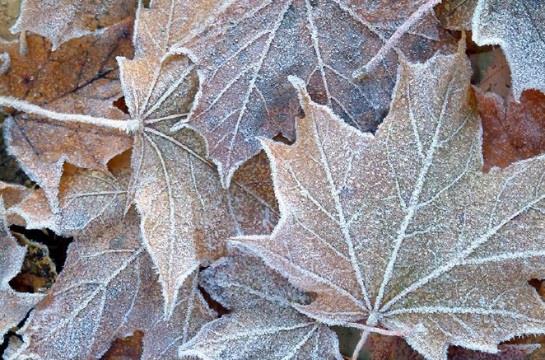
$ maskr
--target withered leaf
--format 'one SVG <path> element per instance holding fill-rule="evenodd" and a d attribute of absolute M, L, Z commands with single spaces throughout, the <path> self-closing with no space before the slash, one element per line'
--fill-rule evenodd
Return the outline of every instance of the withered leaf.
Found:
<path fill-rule="evenodd" d="M 326 326 L 299 313 L 291 307 L 291 303 L 309 303 L 308 296 L 288 283 L 280 274 L 269 268 L 257 257 L 247 255 L 235 249 L 229 256 L 219 260 L 203 272 L 201 284 L 212 298 L 233 311 L 233 312 L 205 325 L 196 336 L 180 348 L 180 354 L 182 358 L 194 356 L 207 360 L 218 359 L 244 359 L 248 358 L 271 359 L 343 359 L 338 350 L 338 342 L 336 334 Z"/>
<path fill-rule="evenodd" d="M 17 275 L 21 268 L 26 251 L 25 247 L 18 245 L 15 239 L 11 234 L 5 218 L 5 212 L 4 201 L 0 197 L 0 308 L 2 309 L 0 313 L 0 338 L 11 328 L 15 326 L 22 321 L 31 308 L 39 301 L 43 298 L 42 294 L 23 293 L 17 292 L 10 287 L 9 281 Z"/>
<path fill-rule="evenodd" d="M 152 3 L 152 9 L 140 9 L 135 28 L 135 56 L 133 60 L 119 59 L 122 85 L 124 90 L 126 103 L 132 118 L 140 121 L 140 127 L 135 135 L 132 159 L 132 176 L 130 186 L 130 200 L 134 201 L 141 216 L 141 229 L 144 243 L 158 271 L 165 301 L 165 311 L 168 315 L 177 301 L 178 290 L 185 280 L 200 264 L 223 255 L 225 239 L 236 234 L 253 233 L 268 233 L 276 222 L 273 203 L 269 203 L 245 185 L 244 180 L 238 181 L 228 190 L 222 188 L 216 168 L 205 157 L 206 152 L 204 142 L 194 131 L 187 129 L 174 133 L 170 131 L 171 126 L 188 112 L 197 88 L 197 80 L 194 67 L 186 57 L 172 52 L 172 46 L 183 27 L 183 21 L 173 21 L 190 4 L 160 1 Z M 262 171 L 264 163 L 256 171 Z"/>
<path fill-rule="evenodd" d="M 209 156 L 218 166 L 224 186 L 228 185 L 233 174 L 240 164 L 254 155 L 262 148 L 257 137 L 273 138 L 279 133 L 293 140 L 293 119 L 298 110 L 293 90 L 286 79 L 289 74 L 296 75 L 305 80 L 312 95 L 321 103 L 328 104 L 350 124 L 364 131 L 374 130 L 387 110 L 395 80 L 398 52 L 415 61 L 428 59 L 437 50 L 450 46 L 450 37 L 440 28 L 432 13 L 423 17 L 418 24 L 412 26 L 383 58 L 381 52 L 390 37 L 407 22 L 426 15 L 418 12 L 422 7 L 428 6 L 434 1 L 393 1 L 311 0 L 254 1 L 241 0 L 237 1 L 216 1 L 216 14 L 212 21 L 196 23 L 175 47 L 187 55 L 199 66 L 200 87 L 188 124 L 206 137 Z M 188 21 L 205 18 L 201 13 L 211 1 L 204 0 L 189 11 Z M 353 73 L 372 60 L 376 64 L 363 79 L 355 80 Z M 182 11 L 181 7 L 172 6 L 170 11 Z M 183 121 L 174 128 L 184 126 Z"/>
<path fill-rule="evenodd" d="M 162 291 L 151 261 L 140 239 L 140 220 L 133 208 L 123 217 L 124 196 L 116 193 L 108 196 L 114 199 L 105 208 L 104 192 L 97 191 L 95 185 L 107 180 L 108 176 L 97 176 L 97 172 L 87 171 L 87 174 L 76 173 L 77 180 L 72 180 L 74 191 L 66 191 L 73 196 L 65 199 L 66 208 L 71 208 L 70 214 L 78 214 L 84 220 L 80 223 L 84 230 L 78 232 L 75 241 L 70 245 L 64 269 L 47 296 L 31 314 L 20 333 L 25 343 L 15 351 L 18 358 L 61 359 L 84 358 L 99 358 L 107 350 L 114 339 L 141 330 L 144 334 L 142 359 L 174 358 L 179 345 L 191 337 L 202 324 L 212 319 L 215 315 L 208 307 L 197 289 L 198 279 L 196 274 L 190 275 L 180 288 L 179 301 L 174 305 L 172 315 L 169 320 L 164 320 Z M 73 220 L 68 219 L 60 223 L 73 224 Z M 85 183 L 90 188 L 84 192 Z"/>
<path fill-rule="evenodd" d="M 535 89 L 545 92 L 545 42 L 543 37 L 545 33 L 545 3 L 541 1 L 513 1 L 491 0 L 479 0 L 472 20 L 473 40 L 479 45 L 500 45 L 505 54 L 510 65 L 513 85 L 513 92 L 515 99 L 519 100 L 524 89 Z"/>
<path fill-rule="evenodd" d="M 132 51 L 130 40 L 130 21 L 113 26 L 97 36 L 88 36 L 67 42 L 53 53 L 47 41 L 38 36 L 28 36 L 27 41 L 28 49 L 26 56 L 19 53 L 18 43 L 11 43 L 5 48 L 11 60 L 9 70 L 0 77 L 0 94 L 14 96 L 59 112 L 104 116 L 114 119 L 122 119 L 127 116 L 111 104 L 122 95 L 117 74 L 115 56 L 124 54 L 129 55 Z M 27 119 L 26 115 L 18 115 L 4 122 L 4 134 L 9 153 L 17 157 L 18 162 L 32 180 L 39 184 L 46 194 L 51 203 L 55 204 L 63 163 L 68 162 L 80 167 L 104 170 L 108 161 L 131 146 L 130 138 L 124 134 L 84 125 L 69 125 L 43 119 Z"/>
<path fill-rule="evenodd" d="M 545 95 L 539 91 L 527 90 L 523 92 L 519 102 L 515 101 L 511 94 L 505 100 L 493 93 L 485 93 L 475 89 L 479 112 L 483 125 L 483 151 L 485 171 L 494 166 L 505 167 L 516 161 L 529 158 L 545 152 Z"/>
<path fill-rule="evenodd" d="M 66 41 L 100 31 L 109 26 L 117 23 L 134 14 L 136 6 L 136 0 L 81 0 L 77 1 L 65 0 L 22 0 L 19 18 L 11 29 L 14 34 L 24 31 L 29 31 L 47 38 L 52 44 L 54 51 Z"/>
<path fill-rule="evenodd" d="M 450 344 L 487 352 L 497 352 L 497 343 L 523 333 L 542 333 L 545 329 L 545 314 L 542 300 L 527 280 L 544 276 L 544 222 L 542 208 L 545 195 L 545 158 L 539 157 L 515 164 L 505 169 L 482 173 L 481 128 L 477 113 L 468 105 L 470 68 L 462 46 L 457 55 L 437 55 L 424 64 L 402 63 L 390 112 L 374 137 L 345 126 L 329 109 L 313 103 L 304 89 L 304 81 L 291 78 L 299 91 L 305 115 L 298 123 L 298 140 L 292 147 L 267 141 L 266 149 L 272 162 L 275 187 L 283 216 L 271 236 L 243 237 L 235 241 L 261 255 L 267 263 L 287 275 L 294 284 L 317 295 L 316 301 L 307 306 L 296 306 L 305 313 L 328 323 L 357 327 L 363 320 L 367 326 L 380 326 L 403 333 L 406 341 L 427 359 L 445 359 Z"/>

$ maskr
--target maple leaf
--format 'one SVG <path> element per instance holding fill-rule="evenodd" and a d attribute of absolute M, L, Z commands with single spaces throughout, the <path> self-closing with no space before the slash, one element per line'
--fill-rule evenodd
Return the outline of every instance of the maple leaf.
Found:
<path fill-rule="evenodd" d="M 545 51 L 545 42 L 543 38 L 545 31 L 545 3 L 538 1 L 521 1 L 479 0 L 472 20 L 473 40 L 479 45 L 500 45 L 506 56 L 511 70 L 514 97 L 518 101 L 524 89 L 534 89 L 545 92 L 545 59 L 542 55 Z"/>
<path fill-rule="evenodd" d="M 495 93 L 485 93 L 475 88 L 478 107 L 483 124 L 483 153 L 486 170 L 493 166 L 505 167 L 516 161 L 529 158 L 545 152 L 545 95 L 535 90 L 527 90 L 522 93 L 519 103 L 510 94 L 505 100 Z"/>
<path fill-rule="evenodd" d="M 214 300 L 234 311 L 207 324 L 188 342 L 181 346 L 179 355 L 183 358 L 196 357 L 203 359 L 237 359 L 248 358 L 271 359 L 287 358 L 300 359 L 343 359 L 338 350 L 338 340 L 336 334 L 325 325 L 319 323 L 299 313 L 291 307 L 291 303 L 309 303 L 309 296 L 290 285 L 280 274 L 269 268 L 258 257 L 246 255 L 235 248 L 228 257 L 220 259 L 202 273 L 201 284 Z"/>
<path fill-rule="evenodd" d="M 18 42 L 6 44 L 4 48 L 10 59 L 9 70 L 0 76 L 0 94 L 13 96 L 42 105 L 48 110 L 73 114 L 86 113 L 93 116 L 106 116 L 112 119 L 123 119 L 127 116 L 111 104 L 121 96 L 121 88 L 117 78 L 115 56 L 132 52 L 130 41 L 130 20 L 111 27 L 100 35 L 86 37 L 68 42 L 54 52 L 50 51 L 50 46 L 41 36 L 27 36 L 27 55 L 20 54 Z M 4 135 L 9 153 L 14 156 L 30 178 L 43 189 L 54 208 L 63 165 L 67 162 L 80 167 L 104 170 L 109 160 L 131 146 L 131 139 L 125 134 L 82 124 L 60 124 L 42 117 L 27 119 L 25 115 L 17 115 L 7 119 L 4 124 Z"/>
<path fill-rule="evenodd" d="M 10 30 L 14 33 L 29 31 L 40 35 L 51 41 L 54 51 L 63 43 L 69 40 L 101 31 L 105 28 L 133 15 L 136 7 L 136 0 L 82 0 L 78 1 L 64 0 L 59 1 L 23 0 L 21 4 L 20 14 L 16 22 Z"/>
<path fill-rule="evenodd" d="M 241 237 L 234 242 L 261 255 L 267 263 L 285 274 L 297 287 L 316 293 L 316 301 L 297 309 L 326 323 L 357 327 L 365 319 L 366 326 L 381 326 L 405 334 L 406 341 L 428 359 L 446 359 L 449 344 L 487 352 L 497 352 L 497 343 L 520 334 L 540 333 L 545 330 L 545 315 L 542 299 L 528 283 L 529 278 L 543 278 L 543 217 L 541 208 L 545 194 L 543 183 L 545 158 L 541 157 L 517 163 L 505 169 L 482 173 L 481 128 L 477 114 L 468 104 L 470 68 L 461 45 L 457 55 L 437 55 L 423 64 L 402 63 L 389 114 L 374 137 L 346 126 L 327 108 L 313 103 L 304 89 L 304 81 L 291 78 L 299 92 L 305 117 L 298 122 L 298 140 L 291 146 L 265 141 L 266 150 L 272 163 L 274 181 L 282 216 L 271 236 Z"/>
<path fill-rule="evenodd" d="M 275 222 L 274 203 L 270 204 L 244 185 L 244 180 L 234 183 L 231 190 L 223 190 L 215 168 L 205 157 L 206 150 L 202 141 L 193 130 L 185 130 L 171 134 L 170 127 L 188 112 L 197 88 L 194 67 L 187 58 L 174 52 L 171 48 L 181 31 L 172 20 L 179 10 L 189 7 L 184 3 L 154 2 L 151 9 L 140 8 L 135 27 L 135 58 L 131 60 L 120 58 L 119 63 L 126 103 L 132 118 L 138 121 L 140 125 L 135 135 L 132 159 L 133 172 L 130 185 L 130 200 L 134 201 L 142 219 L 141 228 L 145 245 L 158 270 L 165 300 L 165 313 L 170 313 L 176 302 L 178 290 L 185 280 L 201 263 L 218 258 L 224 252 L 224 240 L 233 235 L 252 232 L 267 233 Z"/>
<path fill-rule="evenodd" d="M 70 245 L 64 269 L 51 289 L 46 299 L 39 303 L 19 333 L 23 336 L 24 343 L 12 352 L 16 358 L 64 359 L 73 358 L 98 358 L 107 351 L 111 342 L 117 337 L 126 335 L 138 330 L 144 332 L 142 359 L 173 358 L 178 346 L 191 337 L 201 325 L 214 317 L 214 313 L 209 309 L 197 289 L 198 281 L 196 274 L 187 278 L 180 288 L 179 300 L 174 306 L 170 319 L 164 320 L 162 291 L 151 261 L 140 238 L 140 220 L 133 208 L 123 217 L 123 211 L 126 200 L 126 191 L 118 191 L 120 185 L 127 181 L 129 176 L 128 165 L 121 162 L 114 169 L 113 174 L 87 170 L 76 169 L 64 175 L 60 203 L 63 210 L 56 217 L 68 217 L 57 222 L 75 234 L 75 241 Z"/>
<path fill-rule="evenodd" d="M 366 1 L 336 0 L 314 1 L 304 0 L 260 1 L 216 1 L 216 13 L 211 21 L 202 14 L 211 2 L 204 0 L 188 10 L 188 22 L 198 19 L 206 19 L 196 23 L 175 46 L 176 51 L 187 53 L 199 69 L 200 88 L 189 118 L 180 122 L 174 129 L 188 125 L 198 130 L 207 140 L 209 157 L 218 165 L 224 186 L 228 185 L 233 174 L 240 165 L 259 151 L 262 147 L 256 137 L 272 138 L 279 133 L 293 140 L 293 115 L 299 109 L 292 90 L 286 76 L 292 74 L 305 79 L 312 95 L 321 102 L 329 105 L 352 125 L 364 131 L 374 130 L 385 114 L 391 97 L 397 63 L 396 53 L 402 53 L 413 60 L 425 60 L 438 50 L 452 45 L 449 36 L 439 27 L 435 18 L 427 13 L 438 1 Z M 161 10 L 158 4 L 156 12 L 160 14 L 169 8 L 172 19 L 185 19 L 184 6 L 172 3 L 170 9 L 165 0 Z M 366 73 L 362 79 L 353 79 L 353 72 Z"/>
<path fill-rule="evenodd" d="M 0 337 L 3 337 L 10 328 L 16 326 L 26 315 L 31 308 L 39 301 L 43 298 L 42 294 L 23 293 L 17 292 L 10 287 L 9 281 L 17 275 L 21 268 L 26 252 L 26 248 L 17 244 L 16 240 L 11 234 L 5 218 L 5 213 L 4 200 L 0 197 L 0 296 L 0 307 L 2 311 L 0 314 Z"/>

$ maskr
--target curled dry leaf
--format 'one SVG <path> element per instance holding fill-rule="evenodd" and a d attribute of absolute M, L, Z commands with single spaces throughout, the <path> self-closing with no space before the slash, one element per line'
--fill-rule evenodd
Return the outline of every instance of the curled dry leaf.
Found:
<path fill-rule="evenodd" d="M 447 359 L 447 349 L 450 344 L 487 352 L 497 352 L 497 344 L 516 335 L 545 332 L 544 303 L 527 280 L 544 277 L 544 222 L 542 208 L 545 197 L 545 158 L 539 157 L 512 165 L 506 169 L 482 173 L 481 128 L 477 113 L 468 105 L 470 68 L 462 47 L 457 54 L 450 56 L 437 55 L 424 64 L 402 63 L 390 112 L 375 136 L 362 134 L 344 125 L 330 110 L 311 101 L 303 81 L 293 78 L 306 116 L 298 122 L 298 140 L 291 146 L 266 141 L 266 149 L 272 163 L 275 187 L 281 208 L 281 220 L 270 237 L 243 237 L 234 241 L 261 255 L 267 263 L 282 272 L 298 287 L 318 294 L 314 303 L 296 308 L 327 323 L 355 326 L 363 320 L 369 326 L 382 326 L 405 334 L 406 341 L 427 359 Z"/>
<path fill-rule="evenodd" d="M 534 90 L 523 91 L 519 103 L 510 94 L 505 100 L 493 93 L 485 93 L 475 88 L 475 93 L 478 107 L 483 126 L 483 145 L 484 167 L 486 171 L 494 166 L 505 167 L 516 161 L 529 158 L 545 152 L 545 94 Z"/>
<path fill-rule="evenodd" d="M 14 33 L 26 31 L 41 35 L 51 41 L 54 51 L 63 43 L 72 39 L 88 35 L 94 32 L 99 32 L 105 28 L 133 15 L 136 7 L 136 0 L 81 0 L 77 1 L 67 0 L 23 0 L 21 4 L 20 15 L 11 30 Z"/>
<path fill-rule="evenodd" d="M 452 46 L 450 36 L 439 27 L 436 18 L 422 10 L 437 2 L 432 0 L 406 1 L 353 1 L 349 0 L 215 1 L 202 0 L 193 3 L 189 10 L 180 5 L 170 7 L 172 18 L 196 22 L 176 46 L 178 51 L 189 55 L 199 68 L 200 88 L 187 125 L 184 120 L 176 128 L 188 125 L 198 130 L 207 140 L 209 157 L 218 165 L 224 186 L 228 185 L 236 169 L 262 148 L 257 137 L 272 138 L 280 133 L 293 140 L 293 119 L 298 110 L 293 90 L 287 80 L 288 74 L 296 75 L 305 80 L 312 95 L 321 103 L 328 104 L 350 124 L 364 131 L 375 130 L 387 110 L 395 80 L 398 53 L 416 61 L 425 60 L 438 50 Z M 354 80 L 354 72 L 367 64 L 369 68 L 365 77 Z M 148 12 L 164 13 L 167 7 L 158 3 Z M 207 18 L 210 3 L 215 3 L 215 16 Z"/>
<path fill-rule="evenodd" d="M 40 294 L 22 293 L 14 291 L 9 285 L 9 281 L 16 276 L 19 272 L 23 263 L 26 251 L 25 247 L 18 245 L 15 239 L 11 234 L 5 216 L 5 212 L 4 201 L 0 197 L 0 307 L 2 310 L 0 313 L 0 337 L 3 337 L 8 330 L 18 324 L 35 304 L 44 297 Z"/>
<path fill-rule="evenodd" d="M 514 1 L 492 0 L 479 0 L 472 20 L 473 40 L 479 45 L 500 45 L 505 54 L 510 65 L 513 84 L 513 93 L 516 100 L 520 100 L 522 93 L 525 89 L 535 89 L 545 92 L 545 42 L 544 38 L 545 30 L 545 1 Z"/>
<path fill-rule="evenodd" d="M 99 358 L 108 349 L 115 338 L 126 336 L 136 331 L 144 332 L 142 359 L 173 358 L 179 345 L 191 337 L 202 324 L 212 319 L 215 315 L 208 307 L 197 289 L 198 281 L 196 274 L 189 276 L 179 289 L 180 293 L 169 320 L 164 320 L 162 290 L 152 263 L 143 246 L 140 235 L 140 220 L 133 208 L 123 217 L 123 209 L 126 202 L 126 191 L 118 191 L 120 184 L 128 180 L 128 164 L 120 162 L 109 174 L 96 171 L 74 169 L 64 175 L 60 203 L 63 211 L 57 215 L 59 227 L 75 234 L 75 241 L 70 245 L 64 269 L 47 296 L 31 314 L 20 333 L 25 343 L 10 352 L 17 358 L 60 359 L 85 358 Z"/>
<path fill-rule="evenodd" d="M 183 358 L 196 357 L 207 360 L 218 359 L 244 359 L 248 358 L 271 359 L 343 359 L 338 350 L 338 340 L 336 334 L 325 325 L 319 323 L 301 314 L 291 307 L 291 303 L 309 303 L 308 296 L 288 283 L 280 274 L 269 268 L 257 257 L 245 254 L 235 249 L 229 256 L 219 260 L 203 272 L 201 284 L 212 298 L 233 311 L 229 314 L 224 316 L 205 325 L 193 339 L 181 346 L 179 354 Z"/>
<path fill-rule="evenodd" d="M 28 50 L 27 55 L 20 55 L 18 43 L 7 44 L 5 48 L 11 60 L 9 70 L 0 77 L 0 94 L 12 96 L 42 105 L 48 109 L 68 113 L 84 113 L 96 116 L 104 116 L 115 119 L 122 119 L 127 116 L 111 104 L 121 96 L 121 90 L 117 76 L 115 56 L 123 54 L 127 55 L 131 53 L 130 34 L 130 19 L 110 28 L 101 34 L 73 40 L 65 44 L 53 53 L 47 41 L 38 36 L 28 36 L 27 40 Z M 130 138 L 124 134 L 110 131 L 86 125 L 69 125 L 42 119 L 27 119 L 26 115 L 17 115 L 7 119 L 4 125 L 4 134 L 9 153 L 14 156 L 30 178 L 44 190 L 55 211 L 58 188 L 64 162 L 68 162 L 80 167 L 105 170 L 108 161 L 131 146 Z"/>

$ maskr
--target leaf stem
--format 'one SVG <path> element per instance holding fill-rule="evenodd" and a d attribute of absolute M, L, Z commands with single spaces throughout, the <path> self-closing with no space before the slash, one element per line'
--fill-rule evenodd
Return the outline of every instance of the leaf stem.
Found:
<path fill-rule="evenodd" d="M 365 329 L 362 333 L 360 338 L 354 350 L 352 355 L 351 360 L 357 360 L 359 355 L 369 336 L 371 332 L 372 331 L 366 330 Z"/>
<path fill-rule="evenodd" d="M 356 79 L 362 79 L 375 69 L 379 62 L 381 62 L 389 52 L 399 41 L 404 34 L 428 12 L 432 10 L 435 5 L 439 4 L 442 0 L 429 0 L 423 4 L 400 26 L 396 30 L 392 35 L 370 61 L 360 68 L 353 72 L 353 77 Z"/>
<path fill-rule="evenodd" d="M 366 325 L 355 323 L 346 323 L 345 326 L 358 329 L 372 333 L 376 333 L 387 336 L 404 336 L 405 334 L 404 332 L 388 330 L 382 328 Z"/>
<path fill-rule="evenodd" d="M 10 97 L 0 97 L 0 106 L 7 107 L 11 107 L 23 112 L 34 115 L 45 117 L 52 120 L 68 123 L 74 123 L 87 124 L 110 129 L 113 129 L 130 133 L 134 133 L 139 128 L 139 124 L 138 120 L 131 119 L 129 120 L 117 120 L 90 116 L 86 115 L 78 114 L 61 113 L 49 110 L 28 102 Z"/>

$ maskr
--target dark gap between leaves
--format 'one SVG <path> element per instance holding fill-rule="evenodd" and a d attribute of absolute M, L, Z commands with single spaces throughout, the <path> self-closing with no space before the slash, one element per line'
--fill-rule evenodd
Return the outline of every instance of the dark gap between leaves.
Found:
<path fill-rule="evenodd" d="M 113 102 L 112 105 L 121 111 L 126 114 L 129 114 L 129 110 L 127 105 L 126 104 L 124 95 Z"/>
<path fill-rule="evenodd" d="M 31 310 L 27 312 L 26 316 L 14 327 L 7 332 L 4 336 L 0 345 L 0 359 L 4 359 L 3 355 L 7 349 L 11 337 L 13 337 L 17 338 L 21 341 L 23 340 L 21 336 L 15 332 L 22 328 L 25 323 L 28 319 L 32 309 Z"/>
<path fill-rule="evenodd" d="M 66 259 L 68 246 L 74 239 L 60 236 L 48 229 L 40 230 L 29 230 L 21 226 L 11 225 L 10 230 L 16 233 L 19 233 L 25 236 L 30 240 L 47 246 L 49 251 L 49 255 L 56 267 L 57 273 L 62 271 Z"/>

